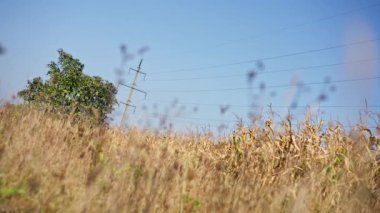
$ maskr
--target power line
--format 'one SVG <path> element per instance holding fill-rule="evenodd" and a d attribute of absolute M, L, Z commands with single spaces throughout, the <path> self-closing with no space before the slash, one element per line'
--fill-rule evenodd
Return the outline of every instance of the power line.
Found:
<path fill-rule="evenodd" d="M 374 4 L 369 5 L 362 7 L 353 9 L 339 13 L 316 19 L 298 24 L 287 26 L 272 30 L 269 30 L 265 32 L 252 36 L 247 37 L 245 38 L 241 38 L 228 41 L 214 45 L 206 46 L 208 47 L 202 46 L 203 47 L 196 50 L 183 51 L 182 53 L 188 53 L 198 51 L 205 49 L 209 49 L 221 47 L 230 44 L 243 41 L 250 40 L 255 40 L 262 37 L 270 35 L 279 35 L 279 32 L 285 31 L 290 29 L 295 28 L 301 27 L 320 22 L 335 18 L 341 16 L 349 14 L 363 10 L 374 8 L 380 6 L 380 3 L 376 3 Z"/>
<path fill-rule="evenodd" d="M 328 64 L 318 65 L 300 67 L 290 68 L 281 69 L 275 70 L 271 70 L 257 73 L 258 75 L 263 74 L 276 73 L 285 72 L 289 72 L 297 70 L 308 70 L 313 69 L 330 67 L 346 65 L 353 64 L 368 62 L 379 61 L 380 59 L 380 58 L 373 58 L 371 59 L 367 59 L 351 61 L 341 62 Z M 158 82 L 165 81 L 179 81 L 196 80 L 217 79 L 225 78 L 238 77 L 246 76 L 248 74 L 233 74 L 229 75 L 223 75 L 209 76 L 203 77 L 183 78 L 163 79 L 150 79 L 150 81 L 154 81 Z"/>
<path fill-rule="evenodd" d="M 245 105 L 225 104 L 212 104 L 206 103 L 186 102 L 178 102 L 177 104 L 181 105 L 204 106 L 216 107 L 225 106 L 240 108 L 283 108 L 287 109 L 292 107 L 291 106 L 281 105 L 265 105 L 267 106 L 261 105 Z M 345 108 L 353 109 L 362 108 L 380 108 L 380 105 L 372 105 L 368 106 L 362 105 L 300 105 L 302 106 L 297 106 L 297 108 L 309 108 L 307 107 L 314 108 L 340 108 L 338 109 Z M 159 100 L 150 100 L 151 102 L 166 103 L 173 104 L 174 102 L 173 101 Z"/>
<path fill-rule="evenodd" d="M 144 117 L 148 117 L 158 119 L 162 118 L 166 118 L 172 120 L 197 120 L 211 122 L 219 122 L 224 124 L 228 123 L 226 124 L 238 123 L 239 121 L 238 119 L 234 120 L 224 120 L 205 118 L 192 117 L 180 116 L 170 116 L 165 114 L 153 113 L 147 113 L 149 114 L 144 114 Z M 347 128 L 352 128 L 357 127 L 356 125 L 338 125 Z M 277 122 L 274 123 L 281 126 L 283 121 L 284 123 L 284 120 Z M 292 124 L 297 125 L 298 125 L 301 123 L 295 122 L 293 120 Z M 375 126 L 370 126 L 367 128 L 378 128 Z M 206 124 L 202 124 L 198 123 L 197 125 L 204 125 Z M 211 125 L 210 126 L 218 127 L 220 126 Z M 141 115 L 140 118 L 142 118 Z"/>
<path fill-rule="evenodd" d="M 232 123 L 237 121 L 231 120 L 216 119 L 206 118 L 191 117 L 183 116 L 176 116 L 164 114 L 156 113 L 145 113 L 144 116 L 156 118 L 167 118 L 172 119 L 181 118 L 189 120 L 197 120 L 204 121 L 219 122 L 223 122 Z"/>
<path fill-rule="evenodd" d="M 279 88 L 296 87 L 308 85 L 317 85 L 333 83 L 340 83 L 353 82 L 371 80 L 375 80 L 380 79 L 380 77 L 369 77 L 367 78 L 348 79 L 342 80 L 338 80 L 326 82 L 317 82 L 303 83 L 302 85 L 296 84 L 277 85 L 267 86 L 264 88 Z M 241 87 L 239 88 L 231 88 L 211 89 L 190 90 L 153 90 L 149 91 L 152 92 L 175 93 L 179 92 L 180 93 L 193 93 L 210 92 L 231 91 L 248 90 L 259 89 L 263 89 L 260 87 Z"/>
<path fill-rule="evenodd" d="M 306 50 L 292 53 L 285 54 L 274 56 L 247 60 L 228 63 L 205 66 L 189 68 L 178 69 L 169 71 L 155 72 L 151 74 L 154 74 L 173 73 L 177 72 L 181 72 L 196 71 L 203 70 L 233 66 L 237 65 L 250 63 L 258 61 L 264 61 L 273 60 L 295 56 L 319 52 L 329 50 L 345 47 L 369 43 L 379 41 L 380 39 L 380 38 L 375 38 L 377 39 L 372 39 L 354 42 L 350 43 L 335 45 L 330 46 L 322 48 Z"/>
<path fill-rule="evenodd" d="M 173 117 L 168 120 L 168 122 L 173 124 L 178 122 L 181 123 L 193 125 L 200 127 L 204 126 L 205 127 L 209 127 L 216 128 L 216 129 L 221 127 L 221 125 L 217 125 L 208 123 L 203 123 L 195 122 L 191 121 L 190 123 L 188 119 L 178 118 L 179 117 L 173 118 Z M 158 117 L 146 115 L 142 116 L 141 115 L 138 119 L 150 118 L 154 119 L 158 119 Z M 223 125 L 227 125 L 229 124 L 225 124 Z"/>

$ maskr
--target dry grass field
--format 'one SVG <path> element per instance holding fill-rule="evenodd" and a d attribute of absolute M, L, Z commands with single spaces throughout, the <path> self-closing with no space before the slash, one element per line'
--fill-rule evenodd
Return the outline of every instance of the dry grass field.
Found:
<path fill-rule="evenodd" d="M 145 130 L 131 129 L 124 133 L 116 129 L 82 122 L 23 106 L 5 105 L 0 108 L 0 212 L 380 212 L 380 166 L 376 159 L 377 151 L 369 149 L 374 144 L 379 143 L 379 135 L 359 126 L 347 131 L 338 126 L 331 126 L 322 130 L 322 125 L 318 122 L 313 123 L 307 119 L 296 129 L 286 120 L 280 128 L 274 128 L 269 120 L 263 127 L 251 128 L 237 127 L 232 135 L 220 139 L 216 144 L 209 134 L 188 134 L 169 132 L 158 133 Z"/>

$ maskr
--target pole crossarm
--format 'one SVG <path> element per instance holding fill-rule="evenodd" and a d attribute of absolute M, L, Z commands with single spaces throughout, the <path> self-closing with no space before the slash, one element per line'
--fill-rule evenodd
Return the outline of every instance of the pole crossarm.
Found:
<path fill-rule="evenodd" d="M 144 75 L 144 81 L 146 78 L 146 73 L 136 69 L 132 68 L 130 68 L 128 73 L 130 73 L 131 70 L 139 73 L 143 75 Z"/>
<path fill-rule="evenodd" d="M 127 106 L 135 108 L 134 109 L 134 113 L 136 110 L 136 106 L 134 105 L 128 104 L 130 103 L 120 102 L 121 103 Z"/>
<path fill-rule="evenodd" d="M 127 87 L 133 90 L 135 90 L 144 94 L 145 96 L 145 100 L 147 96 L 147 92 L 141 90 L 136 88 L 136 87 L 132 85 L 132 86 L 121 83 L 119 84 L 126 87 Z"/>

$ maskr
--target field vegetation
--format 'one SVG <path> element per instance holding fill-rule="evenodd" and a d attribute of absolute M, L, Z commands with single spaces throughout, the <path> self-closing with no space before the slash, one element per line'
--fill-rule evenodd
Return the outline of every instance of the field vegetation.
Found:
<path fill-rule="evenodd" d="M 338 125 L 329 125 L 307 118 L 296 127 L 289 119 L 284 121 L 281 126 L 275 128 L 271 120 L 267 120 L 263 126 L 248 128 L 238 124 L 230 136 L 216 139 L 209 133 L 177 133 L 169 131 L 155 132 L 131 127 L 125 131 L 102 124 L 74 119 L 69 114 L 59 114 L 31 106 L 5 104 L 0 109 L 0 212 L 7 212 L 380 212 L 380 168 L 377 147 L 379 140 L 379 132 L 372 132 L 361 124 L 348 130 Z"/>

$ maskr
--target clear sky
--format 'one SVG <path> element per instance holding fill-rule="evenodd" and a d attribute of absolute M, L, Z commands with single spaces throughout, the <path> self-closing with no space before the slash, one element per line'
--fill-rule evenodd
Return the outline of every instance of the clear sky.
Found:
<path fill-rule="evenodd" d="M 136 67 L 140 58 L 144 58 L 142 68 L 147 74 L 145 82 L 140 78 L 138 88 L 148 92 L 147 98 L 136 92 L 132 101 L 137 107 L 135 113 L 130 113 L 129 123 L 142 125 L 157 124 L 154 113 L 169 114 L 169 120 L 178 128 L 193 128 L 209 124 L 213 129 L 222 123 L 232 126 L 237 115 L 247 122 L 250 112 L 261 112 L 260 106 L 264 106 L 263 116 L 267 113 L 268 105 L 272 104 L 276 120 L 280 120 L 295 101 L 299 107 L 290 109 L 296 117 L 305 111 L 305 105 L 319 105 L 324 118 L 341 121 L 348 126 L 359 119 L 359 110 L 363 109 L 366 99 L 371 112 L 379 112 L 380 108 L 380 79 L 368 79 L 380 76 L 380 44 L 380 1 L 361 1 L 357 0 L 323 1 L 294 0 L 290 1 L 210 1 L 200 0 L 186 1 L 182 0 L 162 1 L 44 1 L 32 0 L 28 1 L 2 0 L 0 4 L 0 45 L 5 51 L 0 56 L 0 99 L 8 100 L 25 86 L 27 79 L 46 75 L 48 62 L 57 59 L 57 49 L 62 48 L 85 63 L 85 74 L 100 76 L 112 82 L 116 81 L 115 70 L 121 62 L 120 45 L 125 43 L 128 53 L 134 56 L 125 67 Z M 119 88 L 118 101 L 126 101 L 129 92 L 127 88 Z M 123 108 L 122 104 L 113 114 L 114 122 L 118 124 Z M 123 77 L 126 83 L 131 83 L 134 73 L 127 74 Z M 304 88 L 286 86 L 303 82 Z M 139 49 L 149 47 L 145 54 L 138 54 Z M 254 77 L 248 82 L 248 73 L 255 73 Z M 377 120 L 370 120 L 370 125 L 376 125 Z M 225 113 L 221 114 L 221 108 L 227 108 Z M 331 84 L 323 84 L 329 78 Z M 175 99 L 179 100 L 177 105 L 172 103 Z"/>

